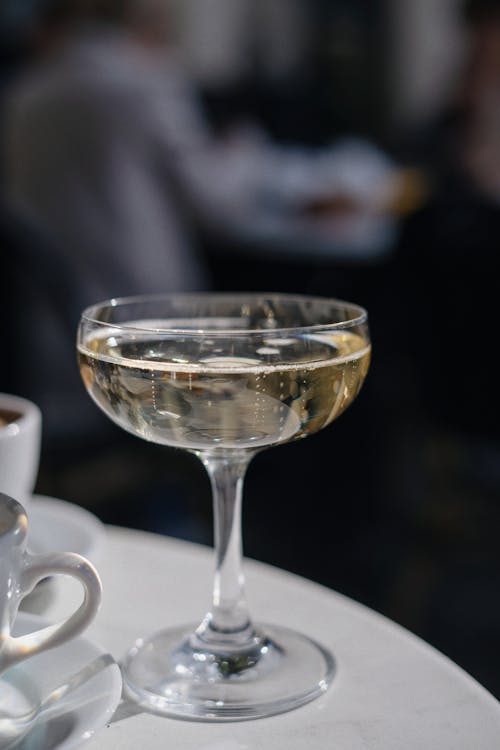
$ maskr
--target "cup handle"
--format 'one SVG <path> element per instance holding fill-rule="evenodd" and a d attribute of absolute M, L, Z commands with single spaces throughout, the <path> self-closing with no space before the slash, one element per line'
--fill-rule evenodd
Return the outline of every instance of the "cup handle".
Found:
<path fill-rule="evenodd" d="M 3 670 L 42 651 L 58 646 L 81 633 L 90 623 L 97 612 L 101 601 L 102 587 L 98 573 L 89 561 L 76 553 L 57 553 L 32 555 L 25 552 L 20 585 L 20 598 L 27 596 L 42 579 L 56 575 L 68 575 L 77 579 L 83 585 L 84 599 L 79 608 L 67 619 L 28 634 L 17 637 L 9 636 L 8 641 L 5 645 Z"/>

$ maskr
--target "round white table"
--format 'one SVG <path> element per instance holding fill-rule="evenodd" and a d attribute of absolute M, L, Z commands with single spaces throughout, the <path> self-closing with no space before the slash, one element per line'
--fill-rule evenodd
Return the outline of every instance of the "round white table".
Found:
<path fill-rule="evenodd" d="M 136 707 L 122 703 L 109 726 L 96 733 L 85 746 L 89 750 L 244 750 L 258 748 L 360 750 L 491 750 L 500 746 L 500 704 L 472 678 L 438 652 L 397 625 L 366 608 L 330 590 L 267 565 L 246 560 L 247 596 L 255 621 L 282 623 L 312 636 L 335 653 L 337 673 L 330 689 L 320 698 L 296 710 L 270 718 L 234 723 L 204 723 L 174 720 L 136 711 Z M 101 610 L 85 636 L 108 650 L 118 660 L 136 639 L 169 625 L 198 622 L 209 606 L 213 565 L 211 549 L 143 532 L 107 527 L 107 539 L 96 562 L 103 580 L 104 596 Z M 44 615 L 51 618 L 64 615 L 80 596 L 72 581 L 63 580 Z"/>

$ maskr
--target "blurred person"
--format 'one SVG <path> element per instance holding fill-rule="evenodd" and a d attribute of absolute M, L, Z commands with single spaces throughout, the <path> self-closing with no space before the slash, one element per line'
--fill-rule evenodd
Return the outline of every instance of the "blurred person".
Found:
<path fill-rule="evenodd" d="M 307 152 L 276 147 L 253 122 L 231 132 L 223 139 L 213 137 L 192 85 L 170 46 L 169 6 L 162 0 L 35 0 L 36 13 L 30 31 L 35 57 L 9 89 L 4 137 L 6 191 L 10 206 L 53 239 L 55 249 L 74 269 L 84 302 L 140 291 L 151 292 L 201 288 L 209 283 L 197 248 L 195 226 L 221 239 L 237 236 L 241 220 L 263 204 L 314 204 L 317 195 L 336 195 L 338 188 L 325 174 L 324 163 Z M 365 146 L 363 159 L 380 164 L 379 154 Z"/>
<path fill-rule="evenodd" d="M 466 173 L 479 189 L 496 201 L 500 200 L 500 0 L 466 0 L 463 9 L 463 13 L 470 35 L 470 51 L 468 61 L 457 96 L 457 107 L 461 121 L 459 128 L 463 153 L 462 164 Z"/>
<path fill-rule="evenodd" d="M 464 64 L 439 115 L 418 132 L 410 137 L 406 155 L 426 167 L 437 191 L 446 184 L 447 188 L 454 191 L 478 192 L 478 198 L 498 200 L 500 195 L 500 0 L 466 0 L 460 4 L 460 15 L 465 31 L 466 50 Z"/>
<path fill-rule="evenodd" d="M 267 149 L 259 144 L 260 137 L 246 134 L 223 142 L 213 139 L 188 79 L 169 52 L 169 17 L 163 0 L 37 0 L 29 33 L 35 56 L 12 84 L 6 100 L 4 143 L 6 210 L 15 216 L 14 225 L 23 221 L 42 236 L 44 251 L 50 255 L 50 264 L 58 267 L 71 291 L 68 302 L 72 309 L 54 309 L 54 299 L 41 287 L 40 275 L 31 279 L 38 292 L 31 296 L 32 313 L 23 348 L 18 383 L 44 409 L 46 433 L 60 437 L 72 431 L 85 433 L 96 419 L 87 404 L 73 364 L 73 342 L 68 340 L 65 324 L 68 317 L 75 326 L 79 309 L 99 299 L 136 293 L 197 290 L 210 284 L 197 243 L 196 226 L 223 238 L 262 191 L 287 190 L 287 177 L 278 176 L 267 160 Z M 69 427 L 66 414 L 75 415 Z M 32 266 L 25 262 L 22 276 Z"/>
<path fill-rule="evenodd" d="M 35 5 L 29 32 L 34 57 L 10 86 L 5 105 L 4 149 L 6 202 L 4 208 L 9 228 L 21 227 L 13 246 L 22 244 L 24 256 L 12 250 L 9 257 L 19 289 L 17 314 L 12 319 L 19 340 L 13 356 L 17 389 L 37 401 L 43 410 L 46 441 L 59 443 L 106 429 L 86 402 L 74 362 L 74 342 L 68 334 L 68 321 L 76 327 L 79 309 L 97 299 L 143 291 L 164 291 L 202 286 L 201 268 L 184 227 L 182 210 L 178 209 L 169 166 L 172 151 L 163 143 L 164 129 L 160 116 L 158 73 L 142 45 L 116 29 L 124 18 L 126 3 L 42 0 Z M 71 289 L 67 306 L 56 305 L 44 276 L 31 271 L 42 254 L 49 267 L 60 269 L 60 283 Z M 21 226 L 30 226 L 29 242 Z M 24 296 L 29 300 L 29 312 L 21 302 Z"/>
<path fill-rule="evenodd" d="M 196 288 L 207 284 L 202 258 L 197 251 L 193 226 L 220 239 L 237 237 L 242 220 L 265 203 L 308 212 L 331 203 L 333 212 L 346 193 L 350 212 L 385 210 L 381 204 L 391 203 L 395 170 L 381 151 L 365 141 L 348 139 L 322 151 L 281 147 L 271 142 L 254 121 L 228 131 L 225 138 L 214 138 L 202 109 L 194 86 L 179 63 L 172 45 L 169 6 L 167 0 L 34 0 L 38 9 L 31 34 L 37 54 L 35 60 L 11 87 L 4 139 L 7 164 L 7 191 L 11 205 L 50 232 L 68 258 L 79 258 L 81 285 L 92 288 L 89 299 L 130 292 Z"/>
<path fill-rule="evenodd" d="M 194 208 L 207 219 L 220 208 L 217 202 L 222 192 L 227 212 L 236 206 L 235 185 L 225 192 L 224 169 L 192 106 L 185 107 L 184 83 L 174 64 L 162 54 L 166 30 L 158 21 L 158 9 L 122 0 L 39 0 L 40 13 L 32 31 L 36 59 L 13 84 L 8 98 L 5 134 L 6 188 L 11 205 L 53 236 L 55 246 L 75 265 L 87 301 L 137 291 L 168 291 L 199 288 L 207 284 L 186 213 Z"/>

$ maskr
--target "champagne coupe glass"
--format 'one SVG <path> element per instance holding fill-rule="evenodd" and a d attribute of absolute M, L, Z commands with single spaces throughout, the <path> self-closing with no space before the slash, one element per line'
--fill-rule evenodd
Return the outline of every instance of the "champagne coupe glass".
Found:
<path fill-rule="evenodd" d="M 199 720 L 230 720 L 255 718 L 283 712 L 308 702 L 326 690 L 334 674 L 334 659 L 320 644 L 283 626 L 254 626 L 247 609 L 241 565 L 241 503 L 244 475 L 250 459 L 262 449 L 311 435 L 331 422 L 349 406 L 359 391 L 369 368 L 370 346 L 366 311 L 348 302 L 313 297 L 276 294 L 224 294 L 208 293 L 132 297 L 101 302 L 83 311 L 77 336 L 80 373 L 91 397 L 111 419 L 126 430 L 149 441 L 190 451 L 201 459 L 209 475 L 213 489 L 216 566 L 211 609 L 198 626 L 167 629 L 137 642 L 122 663 L 126 693 L 143 707 L 157 713 Z"/>

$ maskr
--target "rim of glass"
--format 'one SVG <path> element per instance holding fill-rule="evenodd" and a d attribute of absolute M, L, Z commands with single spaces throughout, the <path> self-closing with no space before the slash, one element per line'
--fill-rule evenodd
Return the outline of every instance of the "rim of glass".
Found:
<path fill-rule="evenodd" d="M 84 309 L 81 315 L 81 322 L 91 323 L 102 327 L 147 333 L 194 335 L 207 334 L 211 336 L 260 334 L 264 333 L 273 334 L 283 334 L 295 331 L 309 332 L 344 329 L 362 325 L 368 322 L 368 313 L 362 306 L 345 300 L 315 295 L 307 295 L 303 294 L 255 292 L 248 293 L 242 292 L 215 292 L 183 293 L 174 293 L 134 295 L 108 299 L 94 304 Z M 259 299 L 266 300 L 289 300 L 319 302 L 328 303 L 349 309 L 353 316 L 343 321 L 305 325 L 286 326 L 269 329 L 261 328 L 196 328 L 135 326 L 128 323 L 115 323 L 101 320 L 95 316 L 97 310 L 101 308 L 113 308 L 135 303 L 139 304 L 164 300 L 192 300 L 196 299 L 205 300 L 218 298 L 227 300 L 231 299 L 251 302 Z"/>

